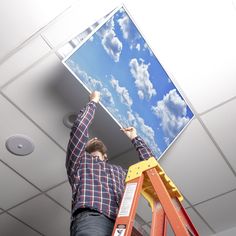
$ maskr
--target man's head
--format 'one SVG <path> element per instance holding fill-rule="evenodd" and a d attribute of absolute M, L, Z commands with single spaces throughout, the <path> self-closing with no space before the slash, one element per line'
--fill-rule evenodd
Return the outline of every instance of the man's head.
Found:
<path fill-rule="evenodd" d="M 90 139 L 87 143 L 86 146 L 85 151 L 89 153 L 93 156 L 98 156 L 100 160 L 107 160 L 107 149 L 103 142 L 95 137 L 95 138 Z"/>

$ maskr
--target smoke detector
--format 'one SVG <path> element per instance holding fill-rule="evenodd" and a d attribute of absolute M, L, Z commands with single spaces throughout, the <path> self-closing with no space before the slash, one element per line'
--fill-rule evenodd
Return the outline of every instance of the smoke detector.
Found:
<path fill-rule="evenodd" d="M 31 154 L 34 150 L 34 145 L 32 140 L 28 137 L 24 135 L 18 134 L 12 136 L 7 139 L 5 144 L 8 151 L 13 154 L 19 156 L 25 156 Z"/>

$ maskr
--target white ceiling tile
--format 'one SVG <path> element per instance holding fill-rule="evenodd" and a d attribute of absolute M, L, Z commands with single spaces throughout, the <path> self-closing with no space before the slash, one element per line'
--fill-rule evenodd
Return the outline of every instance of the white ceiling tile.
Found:
<path fill-rule="evenodd" d="M 217 236 L 229 236 L 236 235 L 236 227 L 232 228 L 231 228 L 220 232 L 214 235 Z"/>
<path fill-rule="evenodd" d="M 35 195 L 39 193 L 39 191 L 31 185 L 24 180 L 24 179 L 20 177 L 13 171 L 5 165 L 0 162 L 0 177 L 1 175 L 0 182 L 1 195 L 0 202 L 0 207 L 6 210 L 11 207 Z"/>
<path fill-rule="evenodd" d="M 194 119 L 161 159 L 160 163 L 168 175 L 183 194 L 192 204 L 197 203 L 230 190 L 236 187 L 235 177 L 224 161 L 208 136 L 198 121 Z"/>
<path fill-rule="evenodd" d="M 150 1 L 144 5 L 142 1 L 138 2 L 127 1 L 126 4 L 128 9 L 150 46 L 153 50 L 167 72 L 178 84 L 182 89 L 197 111 L 202 112 L 236 95 L 236 69 L 235 65 L 236 57 L 236 33 L 235 29 L 236 21 L 236 14 L 231 0 L 221 1 L 210 0 L 206 1 L 202 0 L 193 2 L 185 0 L 176 1 L 172 0 L 170 1 Z"/>
<path fill-rule="evenodd" d="M 236 160 L 235 156 L 236 150 L 236 141 L 235 143 L 236 137 L 235 131 L 236 129 L 236 122 L 235 124 L 236 116 L 236 98 L 232 101 L 227 103 L 222 106 L 207 113 L 201 117 L 203 121 L 209 130 L 215 140 L 220 147 L 223 152 L 234 169 L 236 172 Z"/>
<path fill-rule="evenodd" d="M 1 22 L 0 20 L 1 35 L 0 44 L 1 58 L 21 43 L 23 42 L 33 34 L 49 23 L 50 21 L 62 12 L 71 5 L 71 1 L 65 0 L 58 0 L 46 1 L 48 0 L 37 1 L 21 0 L 23 1 L 6 0 L 2 0 L 0 10 Z"/>
<path fill-rule="evenodd" d="M 1 115 L 0 124 L 1 131 L 0 142 L 0 153 L 1 159 L 8 164 L 31 182 L 37 186 L 42 189 L 46 189 L 51 187 L 67 179 L 66 175 L 65 166 L 65 153 L 37 128 L 32 122 L 27 119 L 12 105 L 7 101 L 4 97 L 0 96 L 0 106 L 2 111 Z M 6 140 L 11 136 L 16 134 L 21 134 L 25 135 L 29 137 L 33 140 L 35 148 L 34 152 L 27 156 L 22 157 L 16 156 L 7 151 L 5 144 Z"/>
<path fill-rule="evenodd" d="M 4 88 L 3 92 L 13 101 L 50 135 L 55 140 L 64 148 L 66 149 L 68 143 L 70 130 L 63 125 L 63 117 L 68 113 L 73 111 L 78 112 L 88 101 L 88 92 L 69 72 L 55 55 L 50 55 L 26 73 Z M 90 130 L 91 137 L 94 134 L 105 142 L 108 148 L 108 152 L 109 156 L 113 156 L 126 150 L 131 146 L 130 142 L 126 136 L 120 131 L 120 127 L 100 105 L 98 105 L 95 118 Z M 109 132 L 104 132 L 104 130 L 109 130 Z M 110 134 L 114 137 L 111 139 Z M 17 92 L 21 90 L 21 94 Z"/>
<path fill-rule="evenodd" d="M 40 37 L 38 37 L 22 48 L 16 53 L 2 64 L 0 66 L 0 75 L 1 73 L 0 87 L 2 86 L 11 79 L 29 67 L 38 60 L 46 54 L 50 49 L 43 39 Z"/>
<path fill-rule="evenodd" d="M 53 235 L 62 236 L 69 236 L 70 220 L 70 214 L 57 204 L 45 196 L 41 195 L 11 210 L 10 213 L 42 233 L 41 234 L 55 236 Z"/>
<path fill-rule="evenodd" d="M 59 59 L 54 55 L 50 55 L 38 64 L 21 76 L 15 81 L 6 87 L 3 91 L 8 97 L 12 100 L 25 112 L 36 122 L 54 138 L 59 144 L 65 148 L 68 142 L 69 136 L 69 129 L 64 126 L 62 122 L 65 114 L 72 111 L 69 105 L 65 99 L 61 95 L 58 89 L 63 80 L 66 80 L 66 76 L 64 68 Z M 21 90 L 21 93 L 16 92 Z"/>
<path fill-rule="evenodd" d="M 175 236 L 175 234 L 174 234 L 172 229 L 169 223 L 167 223 L 167 235 L 170 236 Z"/>
<path fill-rule="evenodd" d="M 190 208 L 190 209 L 187 210 L 187 212 L 192 222 L 197 230 L 199 234 L 199 235 L 204 236 L 214 235 L 213 234 L 213 232 L 208 226 L 199 216 L 194 210 Z"/>
<path fill-rule="evenodd" d="M 138 204 L 137 213 L 145 222 L 150 222 L 152 219 L 152 213 L 151 208 L 148 204 L 147 200 L 142 196 L 140 196 Z"/>
<path fill-rule="evenodd" d="M 134 164 L 140 161 L 138 156 L 138 152 L 134 149 L 132 145 L 128 146 L 131 149 L 127 149 L 127 152 L 124 153 L 111 159 L 111 162 L 114 164 L 119 165 L 128 170 L 129 167 Z M 127 143 L 130 144 L 130 142 L 131 141 L 127 140 Z"/>
<path fill-rule="evenodd" d="M 0 216 L 0 235 L 7 236 L 16 236 L 20 234 L 20 235 L 29 236 L 37 236 L 41 235 L 26 225 L 22 223 L 8 214 L 6 213 L 1 215 Z"/>
<path fill-rule="evenodd" d="M 143 235 L 150 235 L 151 227 L 149 225 L 145 225 L 141 228 L 143 228 L 146 234 Z"/>
<path fill-rule="evenodd" d="M 234 191 L 229 193 L 211 200 L 201 204 L 195 206 L 196 209 L 203 217 L 216 232 L 217 232 L 231 228 L 236 226 L 236 191 Z"/>
<path fill-rule="evenodd" d="M 47 192 L 47 194 L 53 198 L 62 205 L 70 211 L 71 209 L 71 204 L 72 196 L 70 184 L 67 182 Z"/>
<path fill-rule="evenodd" d="M 76 4 L 74 4 L 72 8 L 65 14 L 61 17 L 53 24 L 43 33 L 44 36 L 50 43 L 54 47 L 63 42 L 70 39 L 78 34 L 82 32 L 96 22 L 106 15 L 120 4 L 121 0 L 115 0 L 111 1 L 105 0 L 98 1 L 89 0 L 85 1 L 80 1 Z"/>

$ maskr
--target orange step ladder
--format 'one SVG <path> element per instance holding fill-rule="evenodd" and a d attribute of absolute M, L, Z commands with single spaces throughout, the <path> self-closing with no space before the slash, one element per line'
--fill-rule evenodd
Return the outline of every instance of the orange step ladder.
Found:
<path fill-rule="evenodd" d="M 183 198 L 181 194 L 175 185 L 165 173 L 154 157 L 152 157 L 147 160 L 142 161 L 129 167 L 126 179 L 126 186 L 113 231 L 112 236 L 131 236 L 140 194 L 141 193 L 147 200 L 152 209 L 152 222 L 150 236 L 167 236 L 167 221 L 169 222 L 176 236 L 199 236 L 199 235 L 182 205 L 181 202 Z"/>

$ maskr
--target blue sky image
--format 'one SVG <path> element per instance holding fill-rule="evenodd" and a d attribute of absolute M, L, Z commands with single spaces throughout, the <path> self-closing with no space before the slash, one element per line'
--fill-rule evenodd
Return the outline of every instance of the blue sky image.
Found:
<path fill-rule="evenodd" d="M 120 8 L 111 18 L 89 37 L 89 39 L 73 52 L 64 62 L 76 76 L 90 91 L 97 90 L 101 92 L 101 102 L 118 122 L 121 126 L 125 127 L 132 126 L 136 127 L 138 133 L 146 142 L 150 146 L 157 158 L 165 151 L 182 129 L 186 126 L 193 116 L 193 114 L 190 109 L 149 47 L 124 9 Z"/>

